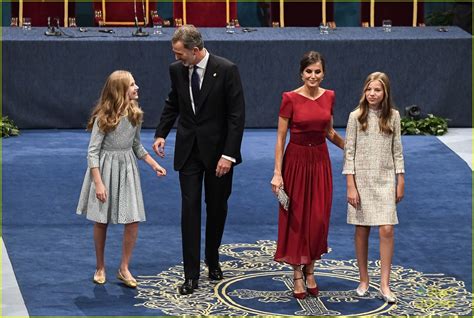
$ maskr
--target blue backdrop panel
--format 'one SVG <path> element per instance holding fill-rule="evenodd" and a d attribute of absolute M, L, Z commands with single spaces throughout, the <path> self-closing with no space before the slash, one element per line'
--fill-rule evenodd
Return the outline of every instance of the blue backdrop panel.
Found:
<path fill-rule="evenodd" d="M 374 71 L 385 71 L 391 78 L 395 102 L 401 108 L 416 103 L 423 111 L 452 119 L 451 126 L 471 126 L 471 36 L 457 27 L 450 27 L 448 32 L 439 32 L 436 27 L 415 28 L 407 27 L 395 27 L 391 33 L 385 33 L 379 28 L 339 28 L 326 36 L 320 35 L 316 28 L 258 28 L 253 32 L 245 33 L 238 29 L 235 35 L 226 34 L 223 28 L 202 28 L 206 46 L 212 53 L 227 57 L 239 66 L 244 87 L 247 106 L 246 127 L 275 127 L 282 93 L 300 86 L 299 61 L 303 53 L 309 50 L 319 50 L 327 59 L 327 68 L 323 87 L 336 90 L 335 126 L 345 126 L 349 113 L 358 102 L 363 82 L 367 75 Z M 156 127 L 169 87 L 168 65 L 175 60 L 171 50 L 170 40 L 174 29 L 164 29 L 165 35 L 136 38 L 131 36 L 133 29 L 116 29 L 114 34 L 101 34 L 94 28 L 83 34 L 76 29 L 67 31 L 72 37 L 45 37 L 43 28 L 35 28 L 28 33 L 17 28 L 3 28 L 3 112 L 13 118 L 21 128 L 77 128 L 84 127 L 91 109 L 108 74 L 117 69 L 126 69 L 131 71 L 141 89 L 140 102 L 145 112 L 144 128 Z"/>

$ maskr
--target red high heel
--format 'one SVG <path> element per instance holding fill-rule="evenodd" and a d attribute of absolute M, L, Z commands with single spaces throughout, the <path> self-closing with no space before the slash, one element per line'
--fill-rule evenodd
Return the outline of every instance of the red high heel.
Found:
<path fill-rule="evenodd" d="M 305 299 L 307 295 L 307 293 L 305 290 L 304 292 L 300 292 L 300 293 L 293 292 L 293 297 L 297 299 Z M 303 280 L 303 277 L 298 277 L 300 278 L 293 278 L 294 282 L 298 280 Z"/>
<path fill-rule="evenodd" d="M 312 296 L 317 297 L 319 294 L 319 289 L 317 285 L 315 286 L 317 287 L 310 288 L 312 287 L 307 287 L 307 292 Z M 314 272 L 306 272 L 306 265 L 305 267 L 304 265 L 303 270 L 305 281 L 306 284 L 306 279 L 308 275 L 314 275 Z"/>
<path fill-rule="evenodd" d="M 319 295 L 319 290 L 318 286 L 317 286 L 313 288 L 307 287 L 307 289 L 308 293 L 313 296 L 316 297 Z"/>

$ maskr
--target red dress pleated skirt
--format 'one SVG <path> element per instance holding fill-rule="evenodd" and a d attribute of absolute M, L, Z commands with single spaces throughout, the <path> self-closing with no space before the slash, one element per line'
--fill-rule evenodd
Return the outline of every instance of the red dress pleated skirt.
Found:
<path fill-rule="evenodd" d="M 290 198 L 289 211 L 285 211 L 280 205 L 279 212 L 279 219 L 277 248 L 274 258 L 277 261 L 295 265 L 310 263 L 321 258 L 322 254 L 327 253 L 327 242 L 332 200 L 332 169 L 324 134 L 315 137 L 314 135 L 309 138 L 294 138 L 303 136 L 292 135 L 284 155 L 282 171 L 284 187 Z"/>

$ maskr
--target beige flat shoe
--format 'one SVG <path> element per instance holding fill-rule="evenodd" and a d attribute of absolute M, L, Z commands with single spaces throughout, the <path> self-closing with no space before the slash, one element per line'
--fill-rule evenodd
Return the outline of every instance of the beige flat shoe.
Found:
<path fill-rule="evenodd" d="M 389 295 L 384 295 L 380 289 L 379 290 L 379 298 L 383 299 L 386 303 L 391 304 L 393 304 L 397 302 L 397 298 L 391 291 Z"/>
<path fill-rule="evenodd" d="M 358 297 L 365 297 L 369 295 L 369 287 L 365 288 L 367 289 L 362 289 L 359 285 L 355 291 Z"/>
<path fill-rule="evenodd" d="M 120 268 L 117 273 L 117 278 L 123 282 L 127 287 L 131 288 L 135 288 L 137 287 L 137 283 L 135 279 L 125 279 L 125 278 L 122 274 L 120 270 Z"/>
<path fill-rule="evenodd" d="M 94 274 L 93 278 L 93 282 L 97 284 L 105 284 L 106 280 L 105 271 L 103 276 L 99 275 L 97 269 L 96 272 Z"/>

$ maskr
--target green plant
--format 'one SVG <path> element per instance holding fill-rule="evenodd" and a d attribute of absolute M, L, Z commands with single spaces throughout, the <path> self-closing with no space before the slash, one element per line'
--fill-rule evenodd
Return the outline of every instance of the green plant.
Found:
<path fill-rule="evenodd" d="M 4 137 L 15 136 L 19 135 L 19 130 L 18 128 L 13 121 L 14 120 L 9 119 L 8 116 L 2 116 L 1 129 L 1 136 Z"/>
<path fill-rule="evenodd" d="M 426 25 L 431 26 L 449 26 L 453 24 L 454 15 L 454 11 L 445 11 L 441 12 L 434 12 L 430 14 L 426 17 Z"/>
<path fill-rule="evenodd" d="M 441 117 L 435 116 L 432 114 L 428 114 L 427 118 L 416 120 L 410 117 L 405 117 L 401 118 L 401 133 L 404 135 L 433 135 L 437 136 L 444 135 L 448 131 L 448 127 L 447 122 L 450 120 Z"/>

